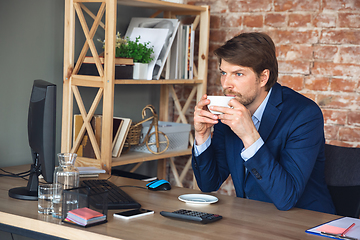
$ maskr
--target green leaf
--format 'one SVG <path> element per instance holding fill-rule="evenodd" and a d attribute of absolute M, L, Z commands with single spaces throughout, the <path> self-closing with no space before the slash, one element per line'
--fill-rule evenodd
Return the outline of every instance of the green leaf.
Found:
<path fill-rule="evenodd" d="M 144 63 L 148 63 L 152 61 L 153 60 L 152 55 L 154 53 L 153 46 L 149 44 L 151 42 L 147 42 L 143 44 L 139 42 L 140 36 L 136 37 L 135 41 L 131 41 L 127 36 L 126 40 L 122 39 L 121 38 L 119 33 L 117 34 L 117 38 L 116 40 L 118 44 L 115 50 L 115 57 L 132 58 L 134 62 Z"/>

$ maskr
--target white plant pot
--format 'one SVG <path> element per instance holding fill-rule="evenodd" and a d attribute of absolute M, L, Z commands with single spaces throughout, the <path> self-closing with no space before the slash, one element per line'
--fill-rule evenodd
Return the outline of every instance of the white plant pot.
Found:
<path fill-rule="evenodd" d="M 147 79 L 147 75 L 148 65 L 147 63 L 134 63 L 133 68 L 133 79 Z"/>

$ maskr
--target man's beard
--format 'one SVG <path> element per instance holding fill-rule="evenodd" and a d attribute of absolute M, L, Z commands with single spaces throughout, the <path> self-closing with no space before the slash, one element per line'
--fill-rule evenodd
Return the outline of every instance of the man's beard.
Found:
<path fill-rule="evenodd" d="M 226 89 L 224 89 L 223 92 L 224 95 L 228 95 L 235 96 L 235 99 L 239 102 L 246 107 L 252 103 L 253 103 L 256 97 L 255 95 L 253 96 L 245 97 L 241 94 L 237 92 L 234 92 L 230 90 Z"/>

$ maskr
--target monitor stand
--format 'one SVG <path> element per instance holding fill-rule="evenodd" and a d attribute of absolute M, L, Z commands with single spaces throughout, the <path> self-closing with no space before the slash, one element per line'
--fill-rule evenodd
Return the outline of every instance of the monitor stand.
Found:
<path fill-rule="evenodd" d="M 37 187 L 38 189 L 38 183 L 39 167 L 38 167 L 33 164 L 31 165 L 30 176 L 28 182 L 27 187 L 19 187 L 10 189 L 8 193 L 9 197 L 22 200 L 29 200 L 34 201 L 38 200 L 38 192 Z"/>

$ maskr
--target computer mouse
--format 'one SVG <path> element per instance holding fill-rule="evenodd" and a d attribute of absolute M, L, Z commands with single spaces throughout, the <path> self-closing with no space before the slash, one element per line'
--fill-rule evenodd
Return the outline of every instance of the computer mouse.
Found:
<path fill-rule="evenodd" d="M 159 180 L 155 180 L 151 182 L 146 185 L 147 186 L 149 190 L 157 191 L 161 190 L 165 191 L 163 190 L 170 190 L 171 188 L 171 186 L 169 182 L 165 180 L 161 179 Z"/>

